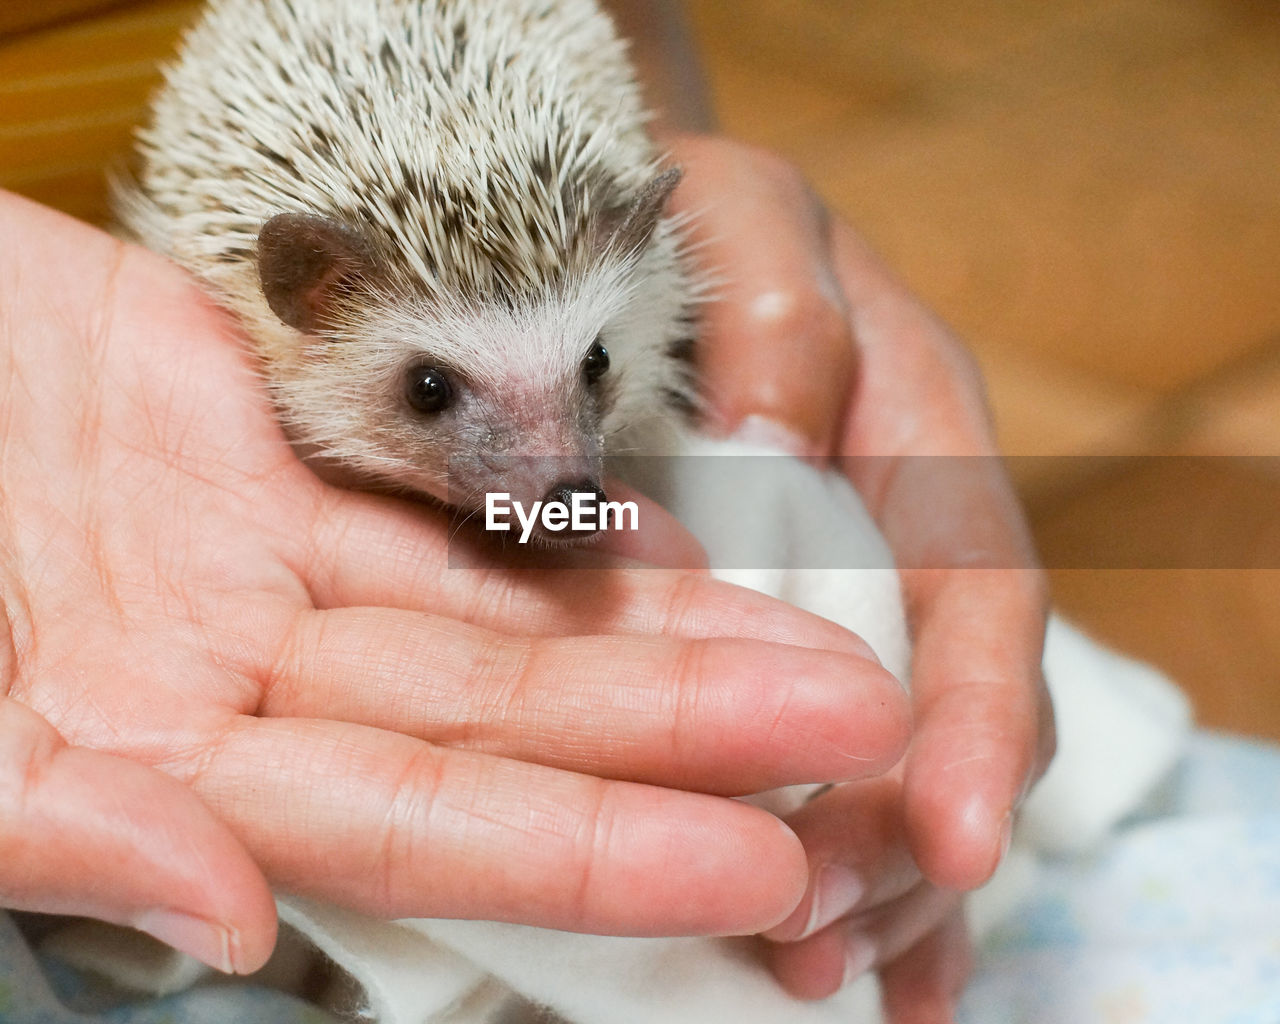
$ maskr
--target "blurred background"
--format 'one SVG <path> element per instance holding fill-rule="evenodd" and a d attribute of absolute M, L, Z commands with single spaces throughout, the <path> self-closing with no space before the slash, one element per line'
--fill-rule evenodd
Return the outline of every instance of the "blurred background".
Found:
<path fill-rule="evenodd" d="M 1094 634 L 1165 669 L 1190 691 L 1203 724 L 1280 740 L 1280 567 L 1280 548 L 1280 10 L 1272 0 L 1065 0 L 1053 4 L 984 0 L 687 0 L 724 130 L 786 154 L 974 349 L 987 373 L 1000 436 L 1048 564 L 1059 607 Z M 0 184 L 95 222 L 105 219 L 102 165 L 125 150 L 162 60 L 198 4 L 163 0 L 6 0 L 0 7 Z M 1276 456 L 1276 459 L 1180 459 L 1187 456 Z"/>

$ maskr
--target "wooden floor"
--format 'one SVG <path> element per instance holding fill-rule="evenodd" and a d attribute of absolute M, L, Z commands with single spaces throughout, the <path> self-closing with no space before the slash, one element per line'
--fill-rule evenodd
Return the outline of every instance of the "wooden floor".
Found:
<path fill-rule="evenodd" d="M 973 346 L 986 368 L 1005 449 L 1022 488 L 1063 610 L 1101 636 L 1162 666 L 1190 688 L 1204 723 L 1280 739 L 1280 20 L 1272 0 L 1067 0 L 1052 4 L 983 0 L 689 0 L 725 129 L 788 154 Z M 195 7 L 193 0 L 54 0 L 0 8 L 0 45 L 0 183 L 94 220 L 103 217 L 103 158 L 123 151 L 155 78 L 155 66 Z M 103 12 L 89 23 L 57 20 L 66 11 L 93 7 Z"/>
<path fill-rule="evenodd" d="M 1071 0 L 1055 4 L 957 0 L 926 5 L 890 0 L 691 0 L 724 129 L 788 154 L 976 350 L 987 372 L 1004 448 L 1026 498 L 1061 609 L 1098 635 L 1161 666 L 1189 688 L 1205 724 L 1280 739 L 1280 17 L 1270 0 Z M 1251 461 L 1207 456 L 1273 456 Z"/>

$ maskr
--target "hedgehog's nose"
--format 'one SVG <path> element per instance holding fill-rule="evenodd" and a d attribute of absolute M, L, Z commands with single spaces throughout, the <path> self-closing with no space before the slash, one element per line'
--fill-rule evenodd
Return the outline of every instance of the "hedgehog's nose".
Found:
<path fill-rule="evenodd" d="M 603 503 L 606 499 L 606 494 L 596 481 L 589 479 L 574 481 L 562 481 L 553 486 L 551 490 L 544 496 L 544 502 L 559 502 L 571 507 L 575 494 L 589 495 L 591 503 Z"/>
<path fill-rule="evenodd" d="M 561 503 L 572 511 L 574 507 L 575 495 L 585 495 L 579 500 L 584 529 L 574 529 L 572 519 L 568 528 L 561 533 L 561 537 L 583 539 L 592 536 L 600 531 L 599 521 L 603 511 L 603 505 L 607 499 L 604 491 L 596 481 L 588 479 L 573 481 L 563 481 L 553 486 L 543 499 L 544 503 Z"/>

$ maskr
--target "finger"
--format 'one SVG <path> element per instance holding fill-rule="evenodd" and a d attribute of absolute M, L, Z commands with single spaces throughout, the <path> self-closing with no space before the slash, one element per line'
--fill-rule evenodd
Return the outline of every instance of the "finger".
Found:
<path fill-rule="evenodd" d="M 87 916 L 138 928 L 224 972 L 249 973 L 264 964 L 274 945 L 276 928 L 275 906 L 264 879 L 243 848 L 186 787 L 151 768 L 91 750 L 68 746 L 44 719 L 13 699 L 0 699 L 0 905 L 42 912 Z"/>
<path fill-rule="evenodd" d="M 994 872 L 1010 843 L 1014 809 L 1047 764 L 1053 749 L 1052 710 L 1040 670 L 1045 601 L 1035 581 L 1020 582 L 1015 571 L 972 571 L 940 575 L 938 590 L 924 589 L 925 604 L 915 657 L 914 696 L 918 725 L 906 766 L 906 814 L 915 856 L 926 876 L 939 885 L 967 890 L 983 883 Z"/>
<path fill-rule="evenodd" d="M 957 910 L 919 943 L 880 969 L 881 997 L 888 1024 L 953 1024 L 958 999 L 972 971 L 974 959 L 972 944 L 962 911 Z"/>
<path fill-rule="evenodd" d="M 833 788 L 785 819 L 804 845 L 810 869 L 807 892 L 791 916 L 764 936 L 776 942 L 797 942 L 852 914 L 898 898 L 922 880 L 909 850 L 903 817 L 901 783 L 896 774 Z"/>
<path fill-rule="evenodd" d="M 353 609 L 311 613 L 295 620 L 278 659 L 268 673 L 260 715 L 327 718 L 373 726 L 451 746 L 593 774 L 737 795 L 797 782 L 878 775 L 897 762 L 910 735 L 909 708 L 900 684 L 875 662 L 842 654 L 738 640 L 674 640 L 628 637 L 511 638 L 434 616 L 383 609 Z"/>
<path fill-rule="evenodd" d="M 960 895 L 923 883 L 894 901 L 837 923 L 801 942 L 769 945 L 767 953 L 770 968 L 787 991 L 801 999 L 826 998 L 857 977 L 883 964 L 891 963 L 937 928 L 955 912 L 960 904 Z"/>
<path fill-rule="evenodd" d="M 893 456 L 910 455 L 994 455 L 996 447 L 981 374 L 971 355 L 946 327 L 910 293 L 848 224 L 836 218 L 831 224 L 831 248 L 837 281 L 847 301 L 860 364 L 853 400 L 848 406 L 840 452 L 851 455 Z M 894 465 L 889 458 L 868 461 L 868 467 L 888 476 Z"/>
<path fill-rule="evenodd" d="M 508 566 L 477 570 L 451 567 L 441 525 L 410 504 L 374 496 L 336 492 L 305 531 L 295 531 L 286 542 L 294 570 L 306 581 L 313 601 L 321 608 L 371 606 L 426 611 L 514 635 L 635 634 L 702 638 L 716 636 L 754 639 L 874 657 L 868 645 L 857 636 L 827 620 L 749 590 L 711 579 L 706 574 L 620 566 L 608 572 L 583 570 L 512 571 Z"/>
<path fill-rule="evenodd" d="M 674 198 L 680 209 L 694 214 L 690 230 L 701 264 L 726 275 L 703 312 L 699 368 L 711 410 L 711 427 L 725 434 L 745 430 L 767 443 L 780 444 L 796 454 L 822 456 L 831 453 L 855 369 L 855 353 L 843 297 L 832 273 L 826 210 L 794 167 L 775 156 L 742 144 L 684 136 L 675 143 L 672 154 L 690 170 Z M 743 244 L 748 225 L 757 244 Z"/>
<path fill-rule="evenodd" d="M 844 469 L 865 497 L 900 563 L 914 638 L 912 685 L 917 724 L 906 772 L 907 821 L 915 855 L 926 876 L 940 886 L 967 889 L 982 883 L 993 872 L 1007 843 L 1013 807 L 1053 753 L 1052 713 L 1040 671 L 1047 600 L 1045 586 L 1019 506 L 999 462 L 979 376 L 970 358 L 945 328 L 915 301 L 846 225 L 836 224 L 832 235 L 838 275 L 849 299 L 863 361 L 859 387 L 845 427 L 844 450 L 870 454 L 844 461 Z"/>
<path fill-rule="evenodd" d="M 748 933 L 770 926 L 791 911 L 804 888 L 804 855 L 794 835 L 773 816 L 737 801 L 622 782 L 609 782 L 480 754 L 443 750 L 403 736 L 326 721 L 243 718 L 211 753 L 206 747 L 178 766 L 216 814 L 231 824 L 272 880 L 283 888 L 386 917 L 459 917 L 518 922 L 568 930 L 634 935 Z"/>

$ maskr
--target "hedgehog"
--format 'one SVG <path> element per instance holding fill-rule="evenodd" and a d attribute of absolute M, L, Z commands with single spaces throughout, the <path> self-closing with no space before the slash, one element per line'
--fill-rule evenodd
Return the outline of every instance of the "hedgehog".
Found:
<path fill-rule="evenodd" d="M 410 493 L 466 511 L 495 489 L 524 502 L 600 491 L 604 455 L 653 449 L 665 428 L 697 406 L 691 359 L 699 286 L 690 268 L 683 223 L 665 207 L 682 174 L 656 148 L 626 44 L 594 0 L 212 0 L 187 34 L 138 137 L 137 166 L 115 191 L 117 218 L 128 235 L 186 267 L 243 323 L 287 436 L 317 464 L 337 467 L 361 486 Z"/>

